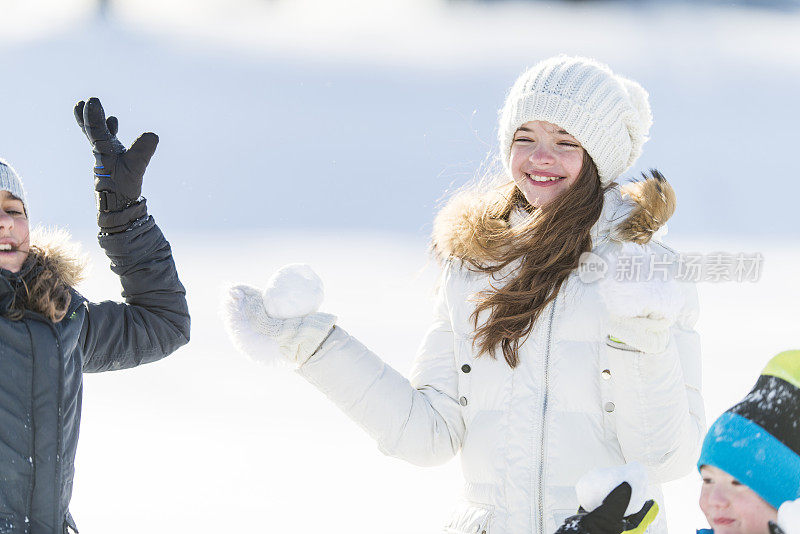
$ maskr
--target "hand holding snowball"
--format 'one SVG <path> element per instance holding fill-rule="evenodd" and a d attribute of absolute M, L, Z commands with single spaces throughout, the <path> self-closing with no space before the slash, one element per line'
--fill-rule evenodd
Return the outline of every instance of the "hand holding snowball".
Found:
<path fill-rule="evenodd" d="M 319 347 L 331 331 L 336 321 L 336 316 L 317 312 L 324 297 L 323 283 L 308 265 L 290 264 L 279 269 L 268 281 L 265 290 L 245 285 L 239 285 L 229 288 L 222 311 L 224 321 L 234 344 L 242 352 L 259 363 L 271 364 L 280 363 L 296 366 L 302 365 Z"/>
<path fill-rule="evenodd" d="M 579 480 L 576 487 L 580 507 L 577 514 L 568 518 L 558 530 L 556 534 L 619 534 L 630 531 L 643 532 L 655 519 L 658 513 L 658 505 L 652 500 L 646 500 L 647 475 L 644 467 L 635 461 L 627 465 L 593 470 Z"/>
<path fill-rule="evenodd" d="M 628 464 L 606 468 L 597 468 L 587 473 L 579 479 L 575 487 L 580 506 L 589 512 L 597 508 L 611 491 L 623 482 L 627 482 L 631 487 L 630 501 L 623 515 L 629 515 L 635 513 L 643 507 L 647 499 L 647 493 L 648 479 L 646 470 L 641 463 L 634 461 Z"/>

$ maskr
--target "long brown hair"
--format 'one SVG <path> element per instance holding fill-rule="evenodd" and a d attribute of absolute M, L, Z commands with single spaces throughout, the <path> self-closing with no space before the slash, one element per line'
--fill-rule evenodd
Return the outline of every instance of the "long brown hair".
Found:
<path fill-rule="evenodd" d="M 26 310 L 38 313 L 55 323 L 63 320 L 71 302 L 71 289 L 81 281 L 86 260 L 76 247 L 69 242 L 69 236 L 65 231 L 41 228 L 37 228 L 32 233 L 32 239 L 38 240 L 40 244 L 30 246 L 29 254 L 12 284 L 15 288 L 15 294 L 5 316 L 12 320 L 21 320 Z"/>
<path fill-rule="evenodd" d="M 506 362 L 513 368 L 519 364 L 519 345 L 528 335 L 544 309 L 555 297 L 569 274 L 577 267 L 582 253 L 591 250 L 592 243 L 590 231 L 599 218 L 603 207 L 603 195 L 606 189 L 617 184 L 602 187 L 596 166 L 585 151 L 582 168 L 576 182 L 560 196 L 540 208 L 532 208 L 514 182 L 507 182 L 485 193 L 468 190 L 457 195 L 437 217 L 434 229 L 434 249 L 443 248 L 448 255 L 461 260 L 471 270 L 495 274 L 521 259 L 512 273 L 502 278 L 502 284 L 477 294 L 477 305 L 471 317 L 476 330 L 473 343 L 477 344 L 480 355 L 487 354 L 496 359 L 497 347 L 501 348 Z M 511 225 L 508 220 L 516 209 L 526 214 L 524 222 Z M 479 325 L 479 315 L 488 311 L 488 319 Z M 437 242 L 445 235 L 448 242 L 443 245 Z"/>

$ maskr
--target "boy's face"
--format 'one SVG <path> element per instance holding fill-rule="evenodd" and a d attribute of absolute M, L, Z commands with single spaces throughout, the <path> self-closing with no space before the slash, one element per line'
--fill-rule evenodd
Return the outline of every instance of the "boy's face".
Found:
<path fill-rule="evenodd" d="M 771 506 L 749 488 L 735 479 L 726 472 L 713 466 L 703 466 L 700 471 L 703 481 L 699 504 L 715 534 L 769 534 L 768 521 L 777 521 L 777 510 Z"/>

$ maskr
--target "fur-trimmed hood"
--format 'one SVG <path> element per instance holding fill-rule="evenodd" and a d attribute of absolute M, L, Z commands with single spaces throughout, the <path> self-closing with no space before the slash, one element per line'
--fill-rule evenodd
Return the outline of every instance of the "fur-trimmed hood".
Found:
<path fill-rule="evenodd" d="M 85 277 L 87 265 L 87 259 L 81 250 L 80 245 L 72 241 L 69 233 L 65 230 L 57 228 L 40 228 L 34 229 L 31 233 L 31 246 L 30 255 L 36 259 L 36 263 L 46 266 L 62 283 L 71 288 L 75 288 Z"/>
<path fill-rule="evenodd" d="M 55 322 L 61 321 L 70 305 L 75 286 L 82 281 L 87 261 L 80 251 L 79 246 L 70 241 L 70 235 L 64 230 L 38 228 L 31 232 L 31 244 L 28 257 L 17 274 L 4 271 L 2 278 L 4 283 L 0 284 L 0 313 L 14 320 L 21 318 L 26 310 L 39 313 Z"/>
<path fill-rule="evenodd" d="M 676 205 L 676 198 L 673 188 L 659 172 L 654 170 L 650 176 L 644 175 L 642 179 L 611 187 L 605 192 L 603 210 L 591 233 L 594 244 L 609 239 L 620 242 L 648 243 L 659 229 L 663 227 L 674 212 Z M 432 237 L 432 247 L 436 256 L 443 259 L 454 258 L 482 261 L 487 258 L 474 257 L 475 251 L 483 249 L 475 244 L 478 237 L 476 230 L 477 224 L 486 208 L 487 197 L 459 194 L 452 198 L 436 216 Z M 515 215 L 513 211 L 508 221 L 497 219 L 498 231 L 515 223 Z"/>

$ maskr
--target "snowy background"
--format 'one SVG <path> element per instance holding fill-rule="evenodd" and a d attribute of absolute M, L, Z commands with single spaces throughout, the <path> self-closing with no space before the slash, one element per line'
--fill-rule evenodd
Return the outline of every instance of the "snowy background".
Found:
<path fill-rule="evenodd" d="M 800 344 L 800 224 L 796 215 L 800 186 L 797 156 L 800 80 L 800 12 L 788 1 L 732 6 L 722 2 L 508 2 L 349 0 L 118 0 L 104 21 L 90 0 L 0 0 L 0 117 L 0 152 L 24 177 L 34 222 L 67 226 L 93 259 L 93 276 L 81 289 L 92 299 L 114 298 L 120 290 L 95 242 L 90 152 L 71 115 L 75 101 L 96 95 L 120 121 L 120 137 L 127 145 L 145 129 L 157 132 L 162 140 L 143 185 L 149 206 L 172 243 L 182 279 L 188 289 L 193 321 L 192 343 L 167 360 L 135 370 L 86 377 L 83 421 L 72 510 L 82 533 L 267 532 L 435 533 L 461 490 L 459 462 L 424 470 L 381 455 L 368 437 L 303 380 L 290 373 L 258 367 L 235 354 L 216 317 L 219 293 L 226 280 L 261 284 L 284 262 L 310 262 L 326 282 L 328 297 L 323 309 L 339 315 L 340 323 L 397 368 L 407 372 L 426 326 L 436 268 L 425 253 L 434 209 L 449 190 L 467 181 L 495 147 L 495 114 L 515 76 L 538 59 L 561 52 L 595 56 L 649 89 L 656 124 L 635 171 L 657 166 L 673 183 L 680 201 L 667 241 L 686 252 L 762 252 L 765 261 L 759 283 L 701 283 L 705 392 L 709 422 L 748 391 L 769 356 Z M 666 487 L 669 523 L 674 534 L 706 525 L 696 505 L 700 479 L 693 474 Z"/>

